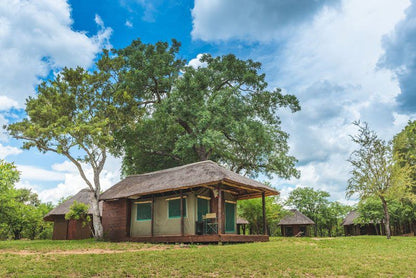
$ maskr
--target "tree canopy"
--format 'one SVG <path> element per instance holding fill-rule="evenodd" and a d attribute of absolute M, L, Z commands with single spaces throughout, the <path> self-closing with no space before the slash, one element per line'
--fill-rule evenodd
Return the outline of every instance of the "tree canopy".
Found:
<path fill-rule="evenodd" d="M 273 174 L 288 178 L 299 174 L 295 167 L 296 158 L 288 155 L 289 148 L 287 144 L 288 134 L 281 129 L 278 111 L 283 107 L 288 107 L 293 113 L 301 109 L 295 96 L 283 94 L 280 89 L 268 90 L 264 74 L 260 74 L 260 63 L 249 60 L 241 60 L 233 55 L 214 57 L 205 54 L 201 60 L 207 66 L 195 68 L 187 66 L 181 68 L 181 74 L 175 79 L 171 79 L 171 91 L 153 105 L 152 110 L 132 128 L 123 133 L 121 137 L 125 154 L 123 162 L 125 174 L 139 173 L 210 159 L 227 166 L 234 171 L 254 176 L 260 173 L 268 175 Z"/>
<path fill-rule="evenodd" d="M 352 167 L 351 176 L 348 181 L 347 192 L 347 198 L 357 193 L 362 200 L 370 197 L 376 197 L 380 199 L 383 206 L 386 235 L 389 240 L 391 235 L 390 230 L 390 217 L 388 207 L 387 199 L 399 194 L 404 194 L 408 186 L 412 184 L 411 173 L 411 169 L 407 167 L 401 167 L 393 154 L 391 143 L 379 138 L 375 132 L 370 129 L 366 123 L 355 122 L 354 124 L 360 129 L 358 135 L 352 136 L 352 141 L 358 145 L 358 149 L 353 152 L 348 160 Z"/>
<path fill-rule="evenodd" d="M 16 189 L 15 184 L 19 179 L 19 173 L 13 163 L 9 163 L 0 159 L 0 239 L 6 239 L 11 238 L 18 239 L 25 237 L 32 239 L 39 238 L 50 238 L 52 231 L 50 223 L 43 222 L 44 215 L 52 209 L 52 205 L 49 203 L 41 203 L 36 194 L 27 189 Z"/>

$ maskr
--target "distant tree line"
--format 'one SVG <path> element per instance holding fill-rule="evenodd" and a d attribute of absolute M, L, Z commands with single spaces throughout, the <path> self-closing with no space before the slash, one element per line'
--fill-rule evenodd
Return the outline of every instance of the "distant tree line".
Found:
<path fill-rule="evenodd" d="M 359 199 L 358 209 L 360 216 L 356 223 L 372 223 L 374 226 L 381 222 L 384 226 L 384 232 L 389 239 L 393 235 L 415 232 L 416 217 L 416 121 L 407 123 L 409 124 L 390 141 L 385 141 L 378 136 L 375 131 L 371 130 L 367 123 L 354 122 L 359 129 L 358 135 L 352 136 L 353 142 L 357 144 L 358 148 L 351 154 L 349 161 L 352 167 L 351 176 L 348 182 L 347 191 L 347 197 L 358 195 Z"/>
<path fill-rule="evenodd" d="M 278 197 L 266 197 L 266 216 L 269 235 L 276 236 L 281 235 L 281 231 L 278 224 L 281 219 L 290 213 L 289 208 L 295 208 L 315 222 L 316 224 L 313 228 L 313 236 L 339 236 L 345 234 L 341 224 L 347 213 L 351 210 L 350 206 L 342 204 L 339 202 L 329 200 L 330 194 L 324 191 L 318 190 L 309 187 L 295 188 L 289 195 L 288 199 L 285 202 Z M 249 222 L 248 227 L 248 231 L 255 234 L 263 233 L 263 223 L 261 199 L 254 199 L 250 200 L 238 201 L 238 210 L 239 216 L 243 217 Z"/>
<path fill-rule="evenodd" d="M 52 226 L 51 222 L 46 222 L 42 219 L 54 206 L 50 203 L 42 203 L 39 199 L 37 194 L 28 189 L 16 189 L 15 185 L 19 180 L 19 173 L 14 165 L 3 160 L 0 160 L 0 239 L 19 239 L 23 238 L 34 239 L 48 239 L 52 237 Z"/>

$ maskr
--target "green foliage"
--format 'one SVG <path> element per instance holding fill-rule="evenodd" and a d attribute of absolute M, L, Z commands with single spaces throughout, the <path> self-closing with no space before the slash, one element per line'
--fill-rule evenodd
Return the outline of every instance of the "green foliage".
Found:
<path fill-rule="evenodd" d="M 399 133 L 394 137 L 393 142 L 393 152 L 396 159 L 400 166 L 406 170 L 406 168 L 410 168 L 412 180 L 411 188 L 413 193 L 416 194 L 416 133 L 416 121 L 408 123 L 406 127 Z M 414 198 L 416 196 L 411 196 Z"/>
<path fill-rule="evenodd" d="M 375 197 L 379 198 L 383 206 L 386 234 L 387 238 L 390 239 L 390 217 L 388 207 L 387 199 L 396 199 L 405 198 L 407 194 L 409 186 L 414 182 L 412 178 L 413 169 L 398 160 L 398 156 L 394 156 L 391 143 L 380 139 L 375 132 L 370 129 L 365 122 L 362 126 L 359 121 L 354 123 L 359 129 L 359 134 L 352 137 L 352 141 L 360 146 L 353 152 L 348 160 L 352 167 L 351 176 L 348 181 L 347 192 L 347 198 L 357 193 L 361 200 L 371 197 Z"/>
<path fill-rule="evenodd" d="M 90 206 L 86 204 L 81 202 L 74 201 L 69 210 L 65 215 L 65 219 L 68 220 L 80 220 L 82 223 L 83 227 L 87 225 L 90 226 L 91 218 L 88 213 L 89 207 Z"/>
<path fill-rule="evenodd" d="M 415 222 L 416 218 L 416 205 L 408 199 L 387 199 L 388 209 L 389 207 L 390 222 L 391 228 L 392 226 L 393 235 L 400 235 L 406 233 L 415 232 L 414 227 Z M 365 224 L 372 223 L 374 224 L 383 223 L 385 217 L 383 209 L 383 206 L 378 197 L 370 197 L 360 201 L 357 208 L 360 216 L 355 222 Z"/>
<path fill-rule="evenodd" d="M 298 101 L 293 95 L 283 95 L 280 89 L 268 92 L 264 74 L 259 73 L 261 63 L 241 60 L 232 55 L 218 57 L 204 56 L 201 61 L 206 63 L 207 67 L 175 67 L 173 74 L 178 78 L 173 78 L 169 75 L 162 79 L 168 89 L 157 101 L 151 100 L 152 108 L 148 114 L 131 129 L 126 128 L 120 137 L 124 151 L 123 169 L 125 174 L 141 173 L 208 159 L 214 160 L 238 172 L 254 176 L 260 173 L 268 175 L 275 174 L 286 178 L 299 175 L 298 171 L 294 168 L 295 158 L 288 155 L 287 135 L 280 127 L 280 120 L 276 113 L 283 107 L 288 107 L 294 112 L 300 109 Z M 178 77 L 178 69 L 183 73 Z M 126 56 L 128 62 L 132 56 Z M 143 57 L 139 50 L 138 56 Z M 175 65 L 180 65 L 178 60 Z"/>
<path fill-rule="evenodd" d="M 40 238 L 51 238 L 52 228 L 51 224 L 43 221 L 43 217 L 53 208 L 50 203 L 42 204 L 39 200 L 37 194 L 33 193 L 27 189 L 15 189 L 14 185 L 19 179 L 19 173 L 14 165 L 14 164 L 0 160 L 0 239 L 12 238 L 17 239 L 24 237 L 31 239 Z"/>
<path fill-rule="evenodd" d="M 328 192 L 318 190 L 308 187 L 303 188 L 299 187 L 290 192 L 288 199 L 286 204 L 295 208 L 308 217 L 313 220 L 316 224 L 314 228 L 315 236 L 329 236 L 340 235 L 344 232 L 340 228 L 340 224 L 350 209 L 350 207 L 337 202 L 330 202 L 328 199 L 330 196 Z"/>
<path fill-rule="evenodd" d="M 374 196 L 381 198 L 388 198 L 394 196 L 400 196 L 397 194 L 403 194 L 405 188 L 411 184 L 410 169 L 406 168 L 401 168 L 395 160 L 393 154 L 391 144 L 379 138 L 375 132 L 369 129 L 368 125 L 365 122 L 362 126 L 359 122 L 354 123 L 359 129 L 359 134 L 352 137 L 353 142 L 359 145 L 359 148 L 352 153 L 348 161 L 351 163 L 352 167 L 351 177 L 348 181 L 347 192 L 347 197 L 351 197 L 356 192 L 362 200 L 363 199 Z"/>
<path fill-rule="evenodd" d="M 359 223 L 363 224 L 372 223 L 380 223 L 383 221 L 384 215 L 383 208 L 381 203 L 379 199 L 375 197 L 369 197 L 369 198 L 362 200 L 358 203 L 357 209 L 360 215 L 358 219 L 356 219 L 356 223 L 359 224 Z"/>
<path fill-rule="evenodd" d="M 245 218 L 249 222 L 248 229 L 251 230 L 252 234 L 263 234 L 263 221 L 262 202 L 261 198 L 256 198 L 254 199 L 242 200 L 237 203 L 238 205 L 237 211 L 239 216 Z M 266 197 L 265 200 L 266 215 L 267 225 L 271 235 L 277 235 L 279 231 L 277 225 L 281 219 L 287 214 L 287 212 L 280 203 L 276 197 Z"/>

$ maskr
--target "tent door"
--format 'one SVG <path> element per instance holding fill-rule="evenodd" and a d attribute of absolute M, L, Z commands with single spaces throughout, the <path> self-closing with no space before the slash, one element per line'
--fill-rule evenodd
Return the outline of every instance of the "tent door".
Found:
<path fill-rule="evenodd" d="M 225 232 L 228 233 L 235 233 L 235 216 L 236 218 L 235 211 L 235 207 L 236 205 L 232 203 L 225 203 Z"/>

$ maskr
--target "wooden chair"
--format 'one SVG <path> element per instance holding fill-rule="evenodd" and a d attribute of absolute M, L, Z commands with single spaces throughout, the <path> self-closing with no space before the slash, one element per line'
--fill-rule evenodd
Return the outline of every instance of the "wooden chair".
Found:
<path fill-rule="evenodd" d="M 217 220 L 216 213 L 207 213 L 207 214 L 203 216 L 203 218 L 205 225 L 205 234 L 217 234 L 218 232 L 218 225 Z"/>

